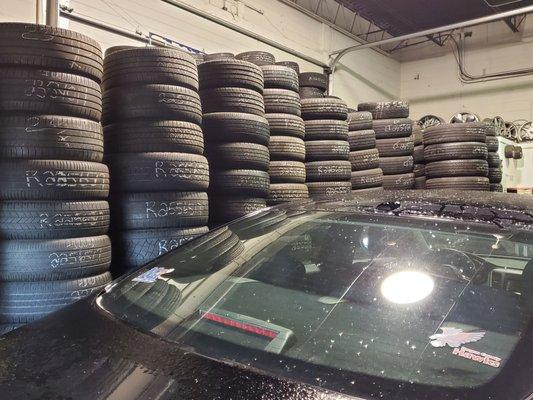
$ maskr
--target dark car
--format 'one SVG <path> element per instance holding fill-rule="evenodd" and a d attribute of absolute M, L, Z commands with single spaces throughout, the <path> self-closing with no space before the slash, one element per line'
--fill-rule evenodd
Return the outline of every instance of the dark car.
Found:
<path fill-rule="evenodd" d="M 450 197 L 441 192 L 373 192 L 336 201 L 307 201 L 261 211 L 215 230 L 155 260 L 137 272 L 108 285 L 103 292 L 0 338 L 0 399 L 342 399 L 347 398 L 370 399 L 523 400 L 533 398 L 533 202 L 525 197 L 468 193 Z"/>

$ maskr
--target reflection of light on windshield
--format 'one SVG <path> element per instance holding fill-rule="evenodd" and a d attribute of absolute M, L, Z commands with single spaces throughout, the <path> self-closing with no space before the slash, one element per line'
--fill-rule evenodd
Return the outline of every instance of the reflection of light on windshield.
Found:
<path fill-rule="evenodd" d="M 362 244 L 364 248 L 368 249 L 369 242 L 369 238 L 366 236 L 362 238 Z"/>
<path fill-rule="evenodd" d="M 401 271 L 388 276 L 383 282 L 381 286 L 381 294 L 388 300 L 397 304 L 408 304 L 417 302 L 422 300 L 431 294 L 434 288 L 434 281 L 430 276 L 424 273 L 416 271 Z"/>

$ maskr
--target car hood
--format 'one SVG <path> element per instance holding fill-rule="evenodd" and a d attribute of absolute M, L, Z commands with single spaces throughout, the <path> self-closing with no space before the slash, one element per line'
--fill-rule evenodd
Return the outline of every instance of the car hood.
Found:
<path fill-rule="evenodd" d="M 151 335 L 136 330 L 99 312 L 89 299 L 73 305 L 36 323 L 18 329 L 0 339 L 0 393 L 9 393 L 9 400 L 26 399 L 89 399 L 93 400 L 114 399 L 190 399 L 300 399 L 304 400 L 325 399 L 353 399 L 317 387 L 284 380 L 263 374 L 257 371 L 208 359 L 186 351 L 173 344 Z"/>

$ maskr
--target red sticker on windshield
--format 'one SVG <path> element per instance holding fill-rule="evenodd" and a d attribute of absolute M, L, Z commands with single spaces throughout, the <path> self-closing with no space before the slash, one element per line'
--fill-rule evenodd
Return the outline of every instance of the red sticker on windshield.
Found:
<path fill-rule="evenodd" d="M 481 352 L 477 351 L 464 347 L 454 348 L 452 354 L 457 356 L 477 362 L 486 365 L 491 366 L 489 367 L 499 368 L 501 364 L 501 358 Z"/>

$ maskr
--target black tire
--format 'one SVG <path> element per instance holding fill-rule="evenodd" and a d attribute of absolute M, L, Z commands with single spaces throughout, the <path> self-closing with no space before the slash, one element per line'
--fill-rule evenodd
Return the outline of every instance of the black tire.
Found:
<path fill-rule="evenodd" d="M 219 113 L 203 114 L 203 129 L 206 143 L 244 142 L 255 143 L 264 145 L 268 145 L 270 136 L 269 127 L 269 122 L 264 117 L 245 113 L 225 112 Z"/>
<path fill-rule="evenodd" d="M 411 137 L 406 137 L 404 138 L 380 139 L 376 140 L 376 148 L 378 149 L 380 157 L 391 157 L 412 155 L 414 150 L 414 143 Z"/>
<path fill-rule="evenodd" d="M 80 33 L 64 29 L 48 26 L 24 23 L 0 23 L 0 65 L 8 65 L 25 68 L 31 68 L 70 73 L 87 77 L 97 82 L 101 82 L 103 68 L 101 48 L 98 42 Z"/>
<path fill-rule="evenodd" d="M 44 240 L 13 240 L 3 242 L 0 248 L 0 280 L 4 282 L 9 281 L 59 281 L 97 275 L 108 271 L 111 263 L 111 242 L 107 235 L 84 237 L 70 239 Z"/>
<path fill-rule="evenodd" d="M 272 136 L 269 143 L 270 159 L 274 161 L 305 161 L 305 144 L 303 140 L 297 137 L 283 136 Z"/>
<path fill-rule="evenodd" d="M 378 186 L 378 187 L 365 188 L 361 189 L 352 189 L 352 194 L 357 195 L 364 195 L 368 193 L 373 193 L 371 194 L 378 192 L 383 192 L 383 190 L 384 190 L 382 186 Z"/>
<path fill-rule="evenodd" d="M 379 153 L 377 149 L 367 149 L 365 150 L 353 151 L 349 153 L 349 160 L 351 164 L 352 171 L 356 171 L 374 169 L 379 168 L 380 160 Z"/>
<path fill-rule="evenodd" d="M 425 174 L 428 179 L 446 177 L 459 177 L 464 176 L 475 177 L 479 176 L 483 177 L 487 177 L 489 172 L 488 163 L 484 160 L 477 160 L 447 160 L 428 163 L 425 168 Z"/>
<path fill-rule="evenodd" d="M 86 119 L 48 115 L 38 116 L 24 116 L 13 115 L 0 118 L 0 158 L 21 159 L 66 159 L 83 161 L 102 162 L 104 149 L 102 129 L 100 124 Z"/>
<path fill-rule="evenodd" d="M 424 159 L 429 162 L 457 159 L 480 159 L 484 160 L 487 159 L 488 153 L 486 144 L 478 142 L 459 142 L 457 143 L 444 143 L 425 146 L 424 153 Z"/>
<path fill-rule="evenodd" d="M 259 66 L 266 65 L 270 65 L 275 64 L 275 56 L 270 53 L 262 51 L 249 51 L 247 52 L 243 52 L 236 55 L 235 58 L 241 60 L 249 62 Z"/>
<path fill-rule="evenodd" d="M 414 147 L 413 154 L 414 162 L 419 164 L 423 164 L 425 162 L 424 153 L 424 146 L 422 145 L 415 145 Z"/>
<path fill-rule="evenodd" d="M 306 163 L 306 177 L 308 182 L 321 182 L 344 181 L 349 181 L 351 172 L 351 165 L 350 161 L 314 161 Z"/>
<path fill-rule="evenodd" d="M 105 57 L 104 65 L 104 75 L 102 85 L 103 90 L 120 86 L 142 85 L 147 84 L 160 84 L 181 86 L 195 90 L 199 88 L 197 67 L 194 58 L 185 52 L 176 49 L 156 47 L 139 47 L 115 52 Z"/>
<path fill-rule="evenodd" d="M 58 115 L 85 118 L 98 122 L 102 116 L 102 96 L 99 84 L 91 79 L 66 73 L 43 70 L 2 67 L 0 71 L 0 107 L 3 116 L 7 113 L 15 113 L 25 115 Z"/>
<path fill-rule="evenodd" d="M 263 171 L 268 171 L 269 166 L 270 156 L 268 147 L 258 144 L 237 142 L 235 143 L 222 143 L 209 145 L 206 150 L 206 155 L 210 163 L 211 169 L 257 169 Z"/>
<path fill-rule="evenodd" d="M 413 172 L 414 165 L 414 161 L 412 156 L 399 156 L 397 157 L 387 157 L 379 159 L 379 166 L 382 170 L 384 175 L 404 174 Z"/>
<path fill-rule="evenodd" d="M 208 228 L 205 226 L 193 228 L 179 229 L 174 228 L 160 229 L 132 230 L 120 232 L 120 243 L 121 247 L 119 250 L 125 269 L 130 270 L 140 267 L 160 256 L 208 232 Z"/>
<path fill-rule="evenodd" d="M 307 185 L 303 184 L 291 183 L 276 183 L 270 185 L 270 192 L 266 202 L 270 205 L 274 205 L 286 202 L 295 201 L 309 198 L 309 193 Z"/>
<path fill-rule="evenodd" d="M 472 123 L 450 124 L 442 124 L 430 127 L 424 130 L 423 135 L 425 146 L 435 144 L 459 142 L 475 142 L 486 143 L 486 135 L 491 129 L 490 124 L 473 122 Z"/>
<path fill-rule="evenodd" d="M 202 130 L 200 126 L 192 123 L 179 121 L 163 120 L 131 120 L 108 125 L 104 129 L 104 133 L 106 154 L 121 153 L 166 152 L 178 152 L 196 154 L 200 155 L 204 153 L 204 143 Z"/>
<path fill-rule="evenodd" d="M 227 59 L 204 62 L 198 66 L 198 72 L 200 80 L 200 90 L 208 89 L 228 87 L 249 89 L 263 94 L 264 82 L 262 71 L 258 66 L 251 63 L 236 59 Z"/>
<path fill-rule="evenodd" d="M 301 107 L 299 94 L 291 90 L 283 89 L 265 89 L 264 94 L 265 110 L 267 114 L 290 114 L 298 116 L 301 116 Z"/>
<path fill-rule="evenodd" d="M 265 88 L 274 88 L 285 89 L 293 91 L 298 94 L 299 90 L 299 84 L 298 75 L 295 70 L 289 67 L 282 66 L 278 65 L 265 65 L 261 67 L 263 74 L 264 80 L 264 84 Z"/>
<path fill-rule="evenodd" d="M 38 282 L 5 282 L 0 285 L 0 323 L 21 323 L 34 321 L 48 314 L 84 298 L 100 290 L 111 281 L 111 274 L 107 272 L 99 275 L 69 280 Z"/>
<path fill-rule="evenodd" d="M 346 103 L 338 98 L 330 97 L 323 98 L 305 99 L 301 101 L 302 109 L 302 116 L 304 120 L 318 120 L 327 119 L 340 120 L 346 122 L 348 114 Z"/>
<path fill-rule="evenodd" d="M 218 171 L 214 171 L 212 175 L 212 183 L 209 190 L 218 195 L 229 196 L 257 197 L 259 198 L 268 196 L 269 186 L 270 184 L 268 172 L 256 170 L 252 170 L 234 169 L 235 170 Z"/>
<path fill-rule="evenodd" d="M 303 119 L 300 116 L 282 113 L 270 113 L 266 115 L 270 129 L 270 136 L 290 136 L 303 139 L 305 135 L 305 127 Z"/>
<path fill-rule="evenodd" d="M 305 121 L 305 140 L 348 140 L 348 125 L 346 121 L 336 120 L 313 120 L 309 121 Z"/>
<path fill-rule="evenodd" d="M 109 228 L 109 204 L 105 201 L 72 201 L 68 202 L 52 201 L 5 201 L 0 203 L 0 239 L 36 239 L 59 238 L 71 238 L 106 234 Z"/>
<path fill-rule="evenodd" d="M 231 221 L 244 216 L 250 213 L 266 208 L 266 198 L 252 198 L 230 197 L 218 197 L 209 199 L 211 207 L 210 212 L 210 220 L 222 223 Z"/>
<path fill-rule="evenodd" d="M 207 159 L 203 156 L 194 154 L 154 152 L 133 154 L 129 153 L 113 155 L 107 160 L 111 175 L 113 192 L 184 191 L 206 191 L 209 185 L 209 171 Z"/>
<path fill-rule="evenodd" d="M 501 167 L 502 163 L 502 161 L 499 156 L 498 153 L 495 153 L 489 152 L 487 156 L 487 161 L 489 165 L 489 167 L 493 168 L 497 168 Z"/>
<path fill-rule="evenodd" d="M 415 177 L 415 184 L 414 189 L 419 190 L 427 189 L 426 188 L 426 177 L 424 176 L 420 176 L 422 177 Z"/>
<path fill-rule="evenodd" d="M 465 176 L 467 177 L 440 178 L 426 179 L 426 189 L 450 189 L 455 191 L 460 190 L 490 191 L 490 186 L 489 179 L 485 177 L 473 177 Z"/>
<path fill-rule="evenodd" d="M 349 131 L 369 130 L 373 128 L 373 122 L 372 113 L 365 111 L 354 112 L 349 112 L 348 116 Z"/>
<path fill-rule="evenodd" d="M 105 164 L 78 161 L 56 160 L 2 160 L 0 164 L 0 199 L 5 200 L 97 200 L 107 198 L 109 190 L 109 171 Z"/>
<path fill-rule="evenodd" d="M 409 116 L 409 106 L 407 103 L 400 101 L 391 101 L 387 102 L 375 102 L 361 103 L 357 106 L 359 111 L 368 111 L 372 113 L 374 120 L 379 119 L 406 118 Z"/>
<path fill-rule="evenodd" d="M 233 53 L 225 52 L 215 52 L 217 53 L 206 54 L 205 53 L 203 58 L 205 62 L 217 60 L 231 60 L 235 58 L 235 56 Z"/>
<path fill-rule="evenodd" d="M 304 162 L 294 161 L 271 161 L 269 169 L 270 182 L 273 184 L 278 183 L 306 183 L 306 170 Z"/>
<path fill-rule="evenodd" d="M 490 186 L 490 191 L 495 192 L 504 192 L 502 184 L 498 183 L 491 183 Z"/>
<path fill-rule="evenodd" d="M 298 63 L 297 62 L 289 61 L 280 61 L 275 63 L 275 65 L 278 65 L 288 67 L 293 69 L 297 74 L 298 76 L 300 73 L 300 68 Z"/>
<path fill-rule="evenodd" d="M 200 92 L 204 113 L 236 112 L 234 113 L 247 113 L 265 117 L 265 106 L 263 96 L 259 92 L 249 89 L 229 87 L 224 87 L 220 88 L 205 89 Z"/>
<path fill-rule="evenodd" d="M 411 136 L 412 132 L 413 124 L 412 120 L 405 118 L 403 119 L 389 119 L 377 120 L 373 121 L 373 128 L 376 134 L 376 139 L 400 138 L 407 137 Z"/>
<path fill-rule="evenodd" d="M 423 131 L 419 124 L 415 122 L 413 122 L 412 131 L 413 140 L 415 144 L 415 146 L 419 146 L 424 144 L 423 141 Z"/>
<path fill-rule="evenodd" d="M 351 193 L 351 189 L 352 185 L 350 181 L 342 181 L 320 182 L 313 182 L 307 183 L 310 198 L 311 197 L 319 198 L 323 197 L 327 198 L 332 197 L 344 196 Z"/>
<path fill-rule="evenodd" d="M 488 177 L 491 184 L 500 184 L 502 181 L 502 177 L 503 177 L 501 168 L 489 168 L 489 170 Z"/>
<path fill-rule="evenodd" d="M 496 136 L 487 136 L 486 138 L 486 142 L 487 148 L 489 152 L 498 152 L 499 146 L 499 142 Z"/>
<path fill-rule="evenodd" d="M 120 51 L 131 49 L 140 48 L 137 46 L 122 45 L 118 45 L 116 46 L 112 46 L 107 48 L 104 53 L 104 59 L 114 53 Z"/>
<path fill-rule="evenodd" d="M 316 141 L 306 141 L 305 144 L 306 160 L 309 161 L 334 160 L 347 160 L 350 152 L 350 147 L 347 141 L 335 140 L 318 140 Z"/>
<path fill-rule="evenodd" d="M 356 171 L 351 172 L 351 185 L 353 190 L 358 190 L 367 188 L 382 187 L 383 183 L 383 172 L 379 167 L 374 169 Z"/>
<path fill-rule="evenodd" d="M 154 84 L 134 86 L 118 87 L 107 90 L 104 94 L 103 102 L 104 106 L 103 125 L 107 125 L 113 123 L 131 119 L 176 120 L 191 122 L 197 124 L 201 124 L 202 120 L 202 107 L 200 103 L 200 97 L 196 91 L 186 88 L 177 86 Z"/>
<path fill-rule="evenodd" d="M 376 147 L 376 139 L 375 132 L 370 129 L 365 130 L 350 131 L 348 135 L 348 139 L 350 150 L 353 151 L 372 149 Z"/>
<path fill-rule="evenodd" d="M 416 178 L 420 177 L 425 176 L 425 164 L 419 164 L 415 163 L 414 165 L 413 172 Z"/>
<path fill-rule="evenodd" d="M 414 189 L 415 185 L 415 178 L 413 173 L 409 173 L 405 174 L 402 174 L 383 176 L 383 188 L 387 190 L 405 190 Z"/>
<path fill-rule="evenodd" d="M 328 75 L 321 73 L 309 72 L 299 73 L 299 83 L 301 87 L 310 87 L 319 89 L 323 91 L 327 91 L 328 87 Z"/>
<path fill-rule="evenodd" d="M 201 192 L 152 192 L 148 193 L 131 193 L 120 195 L 112 199 L 113 210 L 113 225 L 122 230 L 141 229 L 183 228 L 207 225 L 209 208 L 207 193 Z"/>
<path fill-rule="evenodd" d="M 317 98 L 323 98 L 325 97 L 325 93 L 326 92 L 321 89 L 312 87 L 300 87 L 299 91 L 299 95 L 302 100 L 304 99 Z"/>

